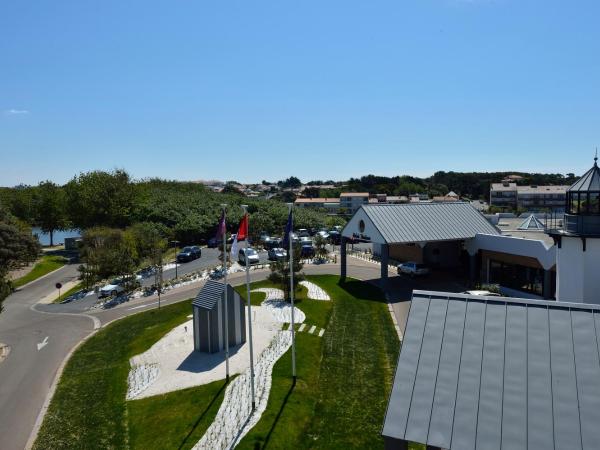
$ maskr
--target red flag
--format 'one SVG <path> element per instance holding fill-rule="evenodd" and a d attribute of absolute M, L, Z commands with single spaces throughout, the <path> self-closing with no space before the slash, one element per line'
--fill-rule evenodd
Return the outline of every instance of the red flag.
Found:
<path fill-rule="evenodd" d="M 248 235 L 248 214 L 245 214 L 240 222 L 238 231 L 237 236 L 237 241 L 241 241 L 246 239 Z"/>

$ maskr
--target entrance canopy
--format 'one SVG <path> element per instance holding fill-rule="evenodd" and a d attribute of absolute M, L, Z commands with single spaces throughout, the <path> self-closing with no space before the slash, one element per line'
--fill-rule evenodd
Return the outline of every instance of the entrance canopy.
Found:
<path fill-rule="evenodd" d="M 348 239 L 367 241 L 379 244 L 408 243 L 461 240 L 474 238 L 477 233 L 497 235 L 501 233 L 485 217 L 467 202 L 449 202 L 445 203 L 424 203 L 390 204 L 364 205 L 355 213 L 342 232 L 342 236 Z"/>

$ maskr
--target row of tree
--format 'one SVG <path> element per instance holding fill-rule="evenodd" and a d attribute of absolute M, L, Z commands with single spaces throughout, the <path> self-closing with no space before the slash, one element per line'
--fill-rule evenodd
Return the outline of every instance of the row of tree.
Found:
<path fill-rule="evenodd" d="M 485 199 L 489 198 L 490 184 L 501 181 L 510 175 L 516 175 L 520 177 L 517 184 L 528 185 L 569 185 L 575 182 L 577 178 L 573 173 L 563 174 L 549 174 L 514 172 L 449 172 L 439 171 L 430 177 L 420 178 L 406 175 L 391 177 L 368 175 L 358 178 L 352 178 L 345 182 L 336 182 L 334 188 L 323 189 L 314 186 L 322 184 L 320 181 L 307 183 L 309 187 L 304 190 L 302 195 L 309 198 L 326 197 L 339 197 L 341 192 L 353 192 L 386 193 L 390 195 L 409 195 L 415 193 L 427 193 L 431 196 L 445 195 L 451 190 L 462 196 L 473 199 Z"/>
<path fill-rule="evenodd" d="M 33 187 L 4 188 L 0 192 L 0 202 L 4 203 L 13 214 L 30 225 L 39 227 L 52 236 L 54 231 L 70 228 L 84 230 L 94 227 L 105 227 L 123 229 L 141 222 L 152 223 L 165 238 L 176 240 L 184 244 L 195 244 L 204 242 L 213 235 L 221 210 L 221 203 L 229 204 L 229 224 L 232 232 L 242 215 L 241 204 L 247 203 L 253 221 L 251 229 L 252 237 L 257 237 L 262 232 L 277 233 L 287 218 L 287 207 L 284 203 L 264 199 L 243 197 L 236 192 L 226 193 L 215 193 L 200 184 L 153 179 L 134 182 L 124 170 L 109 172 L 96 171 L 79 174 L 62 187 L 48 181 Z M 322 212 L 311 210 L 297 210 L 296 221 L 299 228 L 326 227 L 342 223 L 340 219 L 328 217 Z"/>

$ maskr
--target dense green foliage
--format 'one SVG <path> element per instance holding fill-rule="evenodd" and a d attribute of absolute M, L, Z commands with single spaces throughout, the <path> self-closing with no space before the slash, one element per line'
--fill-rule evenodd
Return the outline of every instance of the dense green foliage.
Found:
<path fill-rule="evenodd" d="M 127 448 L 128 431 L 127 426 L 128 418 L 126 396 L 130 357 L 145 351 L 174 327 L 186 321 L 191 309 L 189 300 L 176 304 L 124 318 L 100 330 L 80 347 L 73 355 L 66 366 L 43 422 L 34 446 L 35 449 Z"/>
<path fill-rule="evenodd" d="M 65 203 L 64 208 L 54 210 L 63 212 L 62 220 L 54 220 L 62 227 L 67 225 L 83 230 L 94 227 L 124 228 L 141 222 L 153 224 L 165 239 L 180 241 L 182 245 L 203 243 L 214 235 L 223 203 L 228 204 L 228 232 L 236 232 L 238 223 L 242 216 L 241 205 L 245 203 L 251 216 L 250 234 L 256 241 L 261 232 L 281 234 L 287 217 L 287 206 L 282 202 L 260 198 L 246 198 L 237 191 L 227 190 L 223 193 L 216 193 L 197 183 L 170 181 L 155 179 L 132 181 L 128 174 L 120 169 L 113 172 L 102 172 L 98 171 L 80 174 L 64 186 L 51 191 L 56 198 L 53 202 L 58 205 Z M 35 187 L 4 188 L 0 190 L 0 197 L 14 215 L 33 226 L 42 225 L 40 214 L 36 213 L 36 198 L 43 188 L 50 192 L 49 186 L 41 184 Z M 320 211 L 297 209 L 295 219 L 296 227 L 301 228 L 331 226 L 325 214 Z"/>
<path fill-rule="evenodd" d="M 473 199 L 488 199 L 491 183 L 499 182 L 510 175 L 517 175 L 522 177 L 517 183 L 521 185 L 569 185 L 575 182 L 577 178 L 574 174 L 545 174 L 517 172 L 452 172 L 438 171 L 434 175 L 424 178 L 409 176 L 401 176 L 389 177 L 369 175 L 358 178 L 353 178 L 343 183 L 336 183 L 334 188 L 324 189 L 313 187 L 308 188 L 303 191 L 303 196 L 311 198 L 320 197 L 339 197 L 341 192 L 354 192 L 385 193 L 389 195 L 408 195 L 416 193 L 426 193 L 431 196 L 444 195 L 450 191 L 454 191 L 461 196 Z M 320 184 L 320 182 L 311 182 L 308 184 Z"/>
<path fill-rule="evenodd" d="M 12 285 L 7 279 L 8 272 L 12 269 L 19 267 L 21 265 L 34 261 L 38 256 L 40 249 L 39 245 L 28 227 L 21 223 L 5 210 L 0 203 L 0 312 L 2 308 L 2 302 L 10 293 L 12 289 Z"/>

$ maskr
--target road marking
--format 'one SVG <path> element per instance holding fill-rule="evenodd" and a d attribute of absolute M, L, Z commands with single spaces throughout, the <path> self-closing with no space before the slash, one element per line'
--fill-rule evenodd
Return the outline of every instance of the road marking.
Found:
<path fill-rule="evenodd" d="M 316 326 L 314 325 L 309 329 L 308 333 L 311 334 L 313 334 L 316 329 Z"/>
<path fill-rule="evenodd" d="M 144 308 L 153 305 L 158 304 L 158 300 L 157 302 L 150 303 L 143 305 L 138 306 L 130 308 L 128 308 L 128 310 L 132 310 Z"/>
<path fill-rule="evenodd" d="M 42 342 L 37 344 L 37 350 L 39 351 L 45 347 L 48 343 L 48 341 L 49 337 L 47 335 Z"/>

